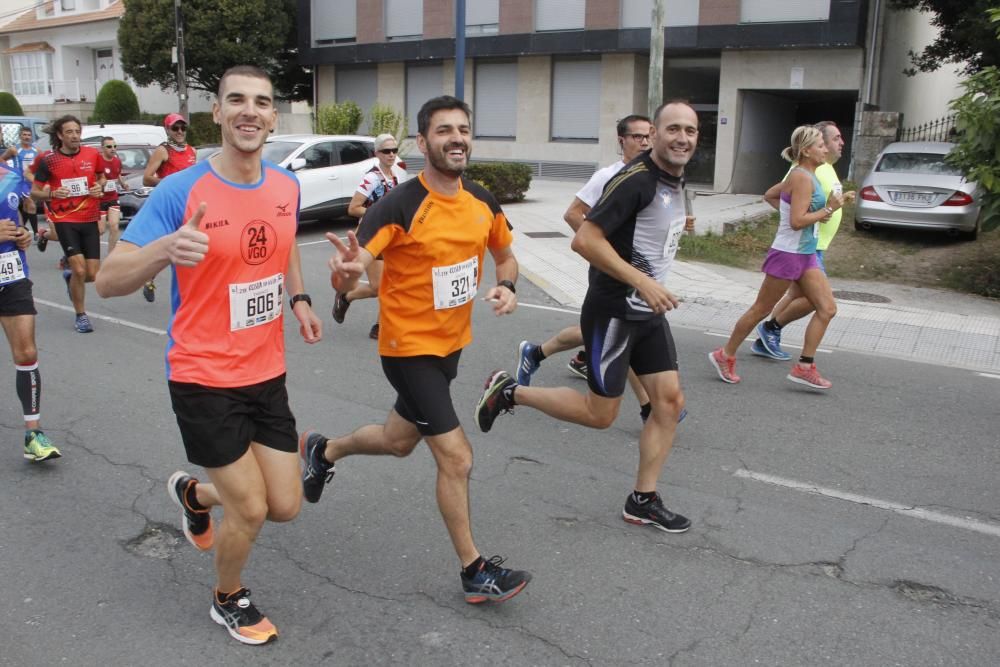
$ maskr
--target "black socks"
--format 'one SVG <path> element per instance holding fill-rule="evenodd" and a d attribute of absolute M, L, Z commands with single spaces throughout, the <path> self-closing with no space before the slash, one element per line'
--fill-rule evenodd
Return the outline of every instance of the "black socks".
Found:
<path fill-rule="evenodd" d="M 40 394 L 41 384 L 38 361 L 23 365 L 16 365 L 16 391 L 22 405 L 23 414 L 25 418 L 33 417 L 37 420 L 40 410 Z"/>
<path fill-rule="evenodd" d="M 532 350 L 531 356 L 532 360 L 537 364 L 541 363 L 546 357 L 542 349 L 542 345 L 538 345 Z"/>
<path fill-rule="evenodd" d="M 463 574 L 468 578 L 474 577 L 481 567 L 484 561 L 482 557 L 480 556 L 467 567 L 463 568 Z"/>
<path fill-rule="evenodd" d="M 810 356 L 807 356 L 809 357 L 803 355 L 799 357 L 799 362 L 805 364 L 810 364 L 814 363 L 814 357 Z"/>
<path fill-rule="evenodd" d="M 772 317 L 772 318 L 764 323 L 764 327 L 769 331 L 777 333 L 781 331 L 782 325 L 777 322 L 776 318 Z"/>
<path fill-rule="evenodd" d="M 645 422 L 649 417 L 651 413 L 651 403 L 646 403 L 640 406 L 640 415 L 643 422 Z"/>

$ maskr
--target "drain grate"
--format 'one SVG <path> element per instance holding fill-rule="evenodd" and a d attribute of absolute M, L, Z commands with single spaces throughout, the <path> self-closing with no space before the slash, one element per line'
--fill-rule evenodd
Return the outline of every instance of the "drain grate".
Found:
<path fill-rule="evenodd" d="M 542 232 L 525 232 L 525 236 L 527 236 L 530 238 L 540 239 L 551 238 L 566 238 L 566 235 L 560 232 L 548 231 L 544 231 Z"/>
<path fill-rule="evenodd" d="M 833 292 L 835 298 L 843 300 L 854 301 L 869 303 L 891 303 L 890 299 L 884 296 L 876 294 L 864 292 L 837 290 Z"/>

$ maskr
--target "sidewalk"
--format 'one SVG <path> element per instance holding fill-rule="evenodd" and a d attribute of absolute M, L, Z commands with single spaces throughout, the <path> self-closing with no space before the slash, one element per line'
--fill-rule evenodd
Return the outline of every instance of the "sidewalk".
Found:
<path fill-rule="evenodd" d="M 832 279 L 831 283 L 838 296 L 838 313 L 826 333 L 820 349 L 838 348 L 989 372 L 1000 372 L 1000 302 L 941 290 L 908 287 L 872 282 Z M 561 216 L 583 182 L 534 180 L 525 202 L 503 206 L 514 228 L 514 250 L 523 274 L 557 301 L 569 307 L 580 308 L 587 288 L 587 263 L 569 248 L 572 232 Z M 761 273 L 708 264 L 676 261 L 666 285 L 684 302 L 669 318 L 672 325 L 726 334 L 755 298 L 762 278 Z M 693 203 L 699 231 L 720 231 L 726 226 L 772 210 L 757 197 L 742 195 L 698 196 Z M 801 345 L 808 317 L 788 326 L 783 333 L 783 345 L 793 348 Z M 836 239 L 831 247 L 835 253 Z"/>

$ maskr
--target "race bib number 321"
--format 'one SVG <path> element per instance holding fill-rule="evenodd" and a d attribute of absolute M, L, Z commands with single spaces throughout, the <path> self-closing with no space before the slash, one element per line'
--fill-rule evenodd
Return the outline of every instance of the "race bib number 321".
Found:
<path fill-rule="evenodd" d="M 236 331 L 262 325 L 275 319 L 282 314 L 283 274 L 277 274 L 257 281 L 246 283 L 234 283 L 229 285 L 230 299 L 231 331 Z"/>
<path fill-rule="evenodd" d="M 434 305 L 436 310 L 455 308 L 469 302 L 475 297 L 478 285 L 478 257 L 474 257 L 451 266 L 432 267 L 434 299 Z"/>

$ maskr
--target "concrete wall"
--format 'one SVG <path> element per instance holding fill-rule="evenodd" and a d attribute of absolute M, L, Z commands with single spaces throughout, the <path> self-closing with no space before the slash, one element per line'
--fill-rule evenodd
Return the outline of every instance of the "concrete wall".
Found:
<path fill-rule="evenodd" d="M 741 130 L 741 119 L 746 117 L 739 91 L 791 91 L 799 88 L 799 81 L 793 78 L 793 68 L 802 68 L 801 90 L 829 91 L 834 90 L 857 91 L 863 85 L 863 53 L 861 49 L 828 50 L 749 51 L 730 51 L 722 53 L 720 75 L 719 116 L 714 189 L 719 191 L 730 186 L 738 151 L 737 141 L 745 130 Z M 787 136 L 782 144 L 774 146 L 775 154 L 787 145 Z"/>
<path fill-rule="evenodd" d="M 908 51 L 918 52 L 933 41 L 939 31 L 930 25 L 926 16 L 916 11 L 890 11 L 886 14 L 882 46 L 883 50 L 879 78 L 879 89 L 874 97 L 881 111 L 895 111 L 903 114 L 902 122 L 904 127 L 919 125 L 949 115 L 948 102 L 961 94 L 959 68 L 953 65 L 946 65 L 935 72 L 919 73 L 912 77 L 907 77 L 902 73 L 904 69 L 911 67 Z"/>
<path fill-rule="evenodd" d="M 900 121 L 900 114 L 893 112 L 862 112 L 852 168 L 852 176 L 855 181 L 860 184 L 870 171 L 874 164 L 875 159 L 884 147 L 895 141 Z"/>

